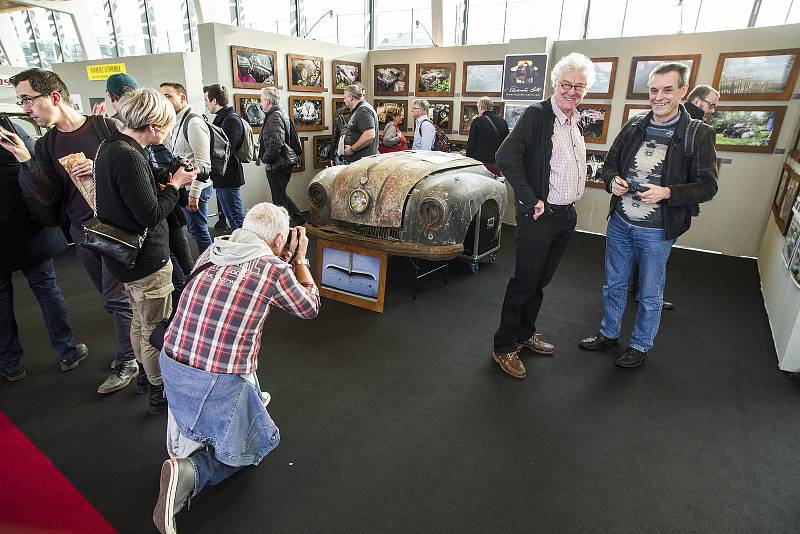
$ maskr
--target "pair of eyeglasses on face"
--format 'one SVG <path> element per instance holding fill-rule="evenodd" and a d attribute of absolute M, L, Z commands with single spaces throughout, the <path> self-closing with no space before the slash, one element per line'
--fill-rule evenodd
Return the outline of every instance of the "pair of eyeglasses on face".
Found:
<path fill-rule="evenodd" d="M 717 105 L 718 104 L 710 102 L 706 99 L 701 97 L 699 97 L 701 101 L 702 101 L 708 105 L 710 111 L 714 111 L 716 109 Z"/>
<path fill-rule="evenodd" d="M 18 106 L 23 108 L 28 107 L 33 105 L 33 101 L 41 97 L 50 96 L 46 94 L 41 94 L 30 97 L 21 97 L 20 100 L 16 102 Z"/>
<path fill-rule="evenodd" d="M 563 81 L 559 81 L 559 85 L 564 91 L 568 91 L 573 89 L 577 92 L 584 92 L 587 88 L 586 84 L 573 84 L 569 82 Z"/>

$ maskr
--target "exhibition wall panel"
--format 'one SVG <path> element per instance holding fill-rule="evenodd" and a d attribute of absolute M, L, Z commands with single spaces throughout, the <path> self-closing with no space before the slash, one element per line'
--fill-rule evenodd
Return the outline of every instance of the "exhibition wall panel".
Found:
<path fill-rule="evenodd" d="M 701 205 L 701 215 L 693 221 L 692 228 L 678 240 L 678 245 L 720 252 L 733 255 L 754 256 L 758 255 L 773 196 L 785 154 L 774 154 L 719 151 L 717 156 L 723 160 L 719 172 L 719 191 L 713 201 Z M 610 126 L 605 145 L 586 145 L 591 149 L 608 149 L 622 126 L 625 104 L 647 104 L 646 100 L 626 99 L 632 56 L 645 56 L 701 54 L 695 83 L 712 85 L 719 55 L 728 52 L 782 49 L 797 46 L 800 24 L 776 27 L 746 29 L 720 32 L 626 38 L 566 41 L 555 42 L 553 57 L 558 58 L 572 51 L 580 52 L 592 57 L 618 57 L 615 91 L 611 99 L 588 99 L 584 102 L 611 103 Z M 578 205 L 578 229 L 600 233 L 605 233 L 609 196 L 603 189 L 588 189 Z M 719 105 L 753 106 L 787 106 L 782 126 L 777 139 L 776 149 L 788 149 L 794 138 L 800 116 L 800 103 L 797 99 L 781 101 L 737 101 L 730 98 Z"/>
<path fill-rule="evenodd" d="M 14 89 L 10 84 L 6 84 L 5 80 L 9 77 L 26 69 L 21 67 L 16 67 L 4 65 L 0 65 L 0 103 L 5 104 L 15 104 L 18 99 L 17 98 Z"/>
<path fill-rule="evenodd" d="M 253 48 L 276 52 L 276 83 L 281 96 L 281 108 L 288 112 L 289 96 L 322 96 L 325 101 L 324 129 L 311 132 L 301 132 L 301 137 L 309 138 L 304 144 L 305 171 L 293 173 L 287 192 L 301 210 L 309 209 L 306 190 L 311 179 L 318 171 L 313 164 L 313 136 L 331 133 L 332 98 L 343 96 L 332 92 L 336 81 L 332 79 L 332 60 L 344 60 L 363 64 L 363 74 L 367 72 L 367 51 L 296 37 L 275 34 L 244 28 L 214 23 L 198 25 L 200 52 L 202 59 L 202 80 L 198 90 L 202 91 L 202 86 L 217 83 L 227 86 L 231 94 L 242 94 L 259 98 L 260 88 L 234 88 L 231 46 Z M 314 56 L 322 58 L 323 91 L 307 92 L 288 90 L 287 54 L 299 56 Z M 246 185 L 242 188 L 244 205 L 247 210 L 257 203 L 270 200 L 269 188 L 266 179 L 264 165 L 244 164 Z"/>

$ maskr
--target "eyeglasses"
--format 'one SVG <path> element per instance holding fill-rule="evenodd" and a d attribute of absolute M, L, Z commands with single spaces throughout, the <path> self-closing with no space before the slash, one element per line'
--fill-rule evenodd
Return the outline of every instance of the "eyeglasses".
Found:
<path fill-rule="evenodd" d="M 32 106 L 34 100 L 41 97 L 48 96 L 50 94 L 41 94 L 31 97 L 22 97 L 18 102 L 17 100 L 17 105 L 23 108 L 27 107 Z"/>
<path fill-rule="evenodd" d="M 577 92 L 584 92 L 587 88 L 587 84 L 574 84 L 564 81 L 560 81 L 559 85 L 564 91 L 568 91 L 573 89 Z"/>
<path fill-rule="evenodd" d="M 718 104 L 710 102 L 704 98 L 700 97 L 698 97 L 701 101 L 705 102 L 708 106 L 710 111 L 714 111 L 716 109 L 717 105 Z"/>

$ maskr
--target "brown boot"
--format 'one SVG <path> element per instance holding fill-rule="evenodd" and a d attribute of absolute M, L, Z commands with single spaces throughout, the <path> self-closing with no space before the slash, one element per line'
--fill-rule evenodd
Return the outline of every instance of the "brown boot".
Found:
<path fill-rule="evenodd" d="M 555 346 L 540 339 L 541 334 L 534 334 L 531 338 L 517 343 L 517 347 L 525 347 L 539 354 L 550 356 L 554 354 Z"/>
<path fill-rule="evenodd" d="M 492 359 L 499 364 L 502 370 L 515 378 L 522 379 L 526 377 L 526 371 L 524 366 L 517 356 L 520 349 L 518 349 L 509 353 L 500 353 L 492 351 Z"/>

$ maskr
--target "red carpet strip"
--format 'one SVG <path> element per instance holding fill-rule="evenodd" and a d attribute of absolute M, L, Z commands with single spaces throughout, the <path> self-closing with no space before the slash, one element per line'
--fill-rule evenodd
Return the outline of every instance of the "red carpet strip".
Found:
<path fill-rule="evenodd" d="M 0 532 L 5 534 L 40 533 L 115 533 L 114 529 L 108 522 L 77 490 L 51 462 L 4 414 L 0 411 Z"/>

